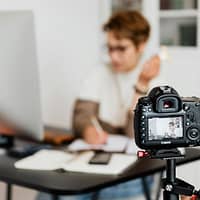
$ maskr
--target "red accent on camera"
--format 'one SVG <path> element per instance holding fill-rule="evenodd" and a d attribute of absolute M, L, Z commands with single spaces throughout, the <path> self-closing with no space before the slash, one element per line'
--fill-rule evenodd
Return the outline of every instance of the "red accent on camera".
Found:
<path fill-rule="evenodd" d="M 137 154 L 138 158 L 143 158 L 149 156 L 149 153 L 146 151 L 138 151 Z"/>

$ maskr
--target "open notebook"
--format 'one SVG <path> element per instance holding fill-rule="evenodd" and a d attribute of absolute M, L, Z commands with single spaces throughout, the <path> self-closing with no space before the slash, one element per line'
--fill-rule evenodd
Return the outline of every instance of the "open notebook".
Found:
<path fill-rule="evenodd" d="M 129 141 L 129 138 L 125 136 L 118 135 L 114 135 L 110 134 L 106 143 L 105 144 L 97 145 L 92 145 L 87 143 L 82 139 L 77 139 L 68 146 L 68 150 L 73 152 L 74 151 L 91 150 L 102 150 L 108 152 L 125 152 L 127 146 Z"/>
<path fill-rule="evenodd" d="M 136 155 L 130 155 L 117 153 L 113 153 L 110 161 L 109 164 L 105 165 L 88 164 L 89 161 L 94 154 L 94 152 L 93 151 L 89 151 L 78 154 L 74 154 L 62 152 L 63 151 L 53 150 L 41 150 L 35 154 L 26 158 L 20 160 L 15 163 L 15 167 L 19 169 L 43 170 L 50 170 L 63 169 L 66 171 L 78 172 L 89 173 L 101 174 L 112 175 L 116 175 L 121 173 L 137 160 L 137 159 Z"/>

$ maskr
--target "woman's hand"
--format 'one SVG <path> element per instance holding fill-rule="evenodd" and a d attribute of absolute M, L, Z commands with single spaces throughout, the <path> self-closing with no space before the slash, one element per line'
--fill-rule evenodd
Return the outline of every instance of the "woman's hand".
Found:
<path fill-rule="evenodd" d="M 149 82 L 154 78 L 158 76 L 160 69 L 160 59 L 158 55 L 156 55 L 152 57 L 144 63 L 143 68 L 139 76 L 138 83 L 140 85 L 143 87 L 144 87 L 148 88 Z"/>
<path fill-rule="evenodd" d="M 104 131 L 98 132 L 94 126 L 90 126 L 86 127 L 86 128 L 83 133 L 83 137 L 86 142 L 90 144 L 102 144 L 106 143 L 108 137 L 108 133 Z"/>

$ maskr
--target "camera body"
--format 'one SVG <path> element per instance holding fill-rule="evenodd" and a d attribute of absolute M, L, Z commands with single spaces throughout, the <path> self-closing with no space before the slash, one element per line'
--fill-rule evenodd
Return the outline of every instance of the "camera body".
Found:
<path fill-rule="evenodd" d="M 181 98 L 176 91 L 172 87 L 166 86 L 160 86 L 152 89 L 148 96 L 140 98 L 136 106 L 134 119 L 134 123 L 135 137 L 136 143 L 140 148 L 148 150 L 161 149 L 166 149 L 179 147 L 196 146 L 200 145 L 200 99 L 196 97 Z"/>

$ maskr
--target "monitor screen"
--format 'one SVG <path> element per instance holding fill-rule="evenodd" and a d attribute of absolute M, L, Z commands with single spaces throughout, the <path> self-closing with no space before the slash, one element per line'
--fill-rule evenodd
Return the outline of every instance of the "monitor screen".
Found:
<path fill-rule="evenodd" d="M 12 124 L 16 125 L 20 130 L 18 134 L 23 134 L 28 137 L 39 140 L 43 139 L 43 130 L 41 112 L 40 98 L 39 77 L 36 53 L 35 35 L 34 26 L 34 19 L 32 11 L 1 11 L 0 14 L 0 80 L 0 114 L 1 118 L 4 118 Z"/>

